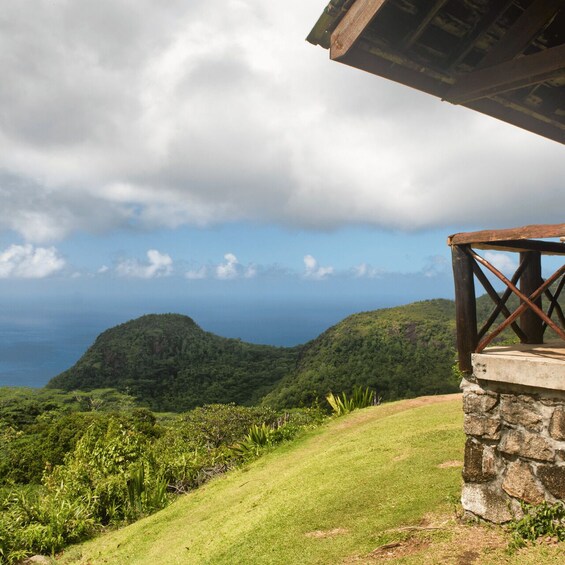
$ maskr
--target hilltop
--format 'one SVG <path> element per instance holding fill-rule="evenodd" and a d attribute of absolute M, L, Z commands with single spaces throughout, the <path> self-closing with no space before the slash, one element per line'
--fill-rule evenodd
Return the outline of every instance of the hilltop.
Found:
<path fill-rule="evenodd" d="M 418 302 L 404 306 L 354 314 L 329 329 L 304 347 L 299 358 L 296 370 L 281 380 L 263 401 L 280 408 L 304 404 L 308 405 L 317 398 L 323 398 L 328 391 L 350 390 L 354 384 L 372 387 L 383 400 L 389 400 L 458 391 L 459 380 L 453 377 L 452 367 L 455 359 L 455 309 L 453 301 L 440 299 Z"/>
<path fill-rule="evenodd" d="M 224 338 L 205 331 L 187 316 L 175 314 L 145 315 L 101 333 L 94 343 L 74 366 L 52 379 L 46 387 L 67 390 L 91 390 L 111 387 L 135 396 L 154 410 L 163 411 L 184 411 L 203 404 L 233 402 L 244 405 L 256 403 L 274 384 L 295 367 L 299 349 L 250 344 L 237 339 Z"/>
<path fill-rule="evenodd" d="M 455 306 L 452 300 L 436 299 L 351 315 L 304 345 L 291 348 L 252 344 L 206 332 L 189 317 L 176 314 L 147 315 L 104 331 L 75 365 L 51 380 L 46 387 L 53 389 L 89 391 L 110 388 L 135 397 L 153 410 L 181 412 L 203 404 L 233 402 L 244 405 L 262 404 L 280 408 L 309 405 L 324 398 L 328 392 L 350 392 L 354 385 L 370 386 L 386 401 L 425 395 L 457 392 L 459 382 L 452 369 L 455 361 Z M 477 300 L 478 315 L 484 319 L 491 310 L 487 296 Z"/>

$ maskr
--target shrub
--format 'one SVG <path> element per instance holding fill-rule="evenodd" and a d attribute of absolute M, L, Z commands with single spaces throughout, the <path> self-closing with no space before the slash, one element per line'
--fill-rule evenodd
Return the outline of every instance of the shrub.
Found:
<path fill-rule="evenodd" d="M 560 502 L 553 504 L 547 502 L 537 505 L 521 504 L 525 515 L 520 519 L 510 524 L 510 529 L 512 533 L 511 549 L 522 547 L 528 542 L 532 542 L 541 537 L 545 536 L 554 537 L 561 541 L 565 541 L 565 505 Z"/>
<path fill-rule="evenodd" d="M 349 398 L 345 392 L 342 392 L 341 396 L 337 396 L 330 392 L 326 397 L 326 399 L 330 405 L 335 416 L 341 416 L 355 410 L 377 404 L 376 393 L 369 388 L 368 387 L 364 389 L 358 386 L 354 386 L 353 391 Z"/>

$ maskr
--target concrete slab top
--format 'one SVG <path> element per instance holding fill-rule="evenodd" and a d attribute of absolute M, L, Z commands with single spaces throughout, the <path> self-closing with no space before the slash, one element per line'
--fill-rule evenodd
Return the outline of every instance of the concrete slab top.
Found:
<path fill-rule="evenodd" d="M 519 344 L 508 346 L 487 348 L 481 354 L 472 354 L 474 376 L 478 379 L 558 391 L 565 391 L 565 342 L 560 341 L 543 344 Z"/>
<path fill-rule="evenodd" d="M 487 348 L 480 354 L 491 356 L 525 358 L 539 359 L 541 358 L 549 362 L 553 360 L 558 361 L 565 362 L 565 342 L 561 341 L 555 341 L 542 344 L 516 344 L 509 346 L 500 346 Z"/>

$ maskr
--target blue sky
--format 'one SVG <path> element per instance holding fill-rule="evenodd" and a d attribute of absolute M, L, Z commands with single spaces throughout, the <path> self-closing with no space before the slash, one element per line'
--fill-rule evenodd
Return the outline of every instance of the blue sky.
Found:
<path fill-rule="evenodd" d="M 55 0 L 21 0 L 1 4 L 0 69 L 0 300 L 4 316 L 16 323 L 31 306 L 37 311 L 123 310 L 123 316 L 175 308 L 181 297 L 185 313 L 213 308 L 214 301 L 228 312 L 230 303 L 248 304 L 230 316 L 276 303 L 319 304 L 319 309 L 335 307 L 335 318 L 351 311 L 452 294 L 449 251 L 444 241 L 451 232 L 562 222 L 564 162 L 563 146 L 493 119 L 328 60 L 328 54 L 303 40 L 326 5 L 320 0 L 291 0 L 283 6 L 261 0 L 139 0 L 101 0 L 84 4 Z"/>

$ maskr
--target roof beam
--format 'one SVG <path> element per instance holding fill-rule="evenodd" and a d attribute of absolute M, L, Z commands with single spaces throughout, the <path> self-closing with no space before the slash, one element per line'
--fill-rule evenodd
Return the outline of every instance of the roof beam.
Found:
<path fill-rule="evenodd" d="M 544 82 L 557 74 L 565 71 L 565 44 L 533 54 L 511 60 L 463 75 L 456 84 L 448 90 L 444 98 L 454 104 L 465 104 L 471 101 L 496 95 L 500 93 Z"/>
<path fill-rule="evenodd" d="M 502 3 L 493 2 L 488 5 L 488 10 L 468 35 L 450 58 L 449 69 L 454 69 L 468 54 L 472 50 L 475 43 L 483 34 L 487 33 L 489 29 L 507 10 L 514 0 L 506 0 Z"/>
<path fill-rule="evenodd" d="M 565 0 L 534 0 L 534 2 L 529 6 L 502 38 L 501 40 L 494 45 L 479 64 L 477 68 L 485 68 L 513 58 L 521 53 L 535 37 L 537 37 L 546 25 L 559 9 L 565 7 Z"/>
<path fill-rule="evenodd" d="M 330 48 L 330 58 L 333 60 L 338 60 L 348 52 L 380 10 L 381 10 L 388 0 L 356 0 L 347 12 L 332 34 Z"/>
<path fill-rule="evenodd" d="M 436 0 L 432 7 L 428 11 L 421 21 L 417 28 L 405 38 L 404 43 L 404 48 L 409 49 L 421 36 L 427 27 L 435 17 L 442 7 L 446 4 L 448 0 Z"/>
<path fill-rule="evenodd" d="M 513 125 L 553 140 L 561 144 L 565 144 L 565 123 L 560 122 L 552 116 L 540 114 L 534 111 L 530 111 L 524 107 L 513 103 L 500 97 L 493 98 L 483 98 L 469 103 L 464 106 L 466 107 L 498 119 Z"/>

